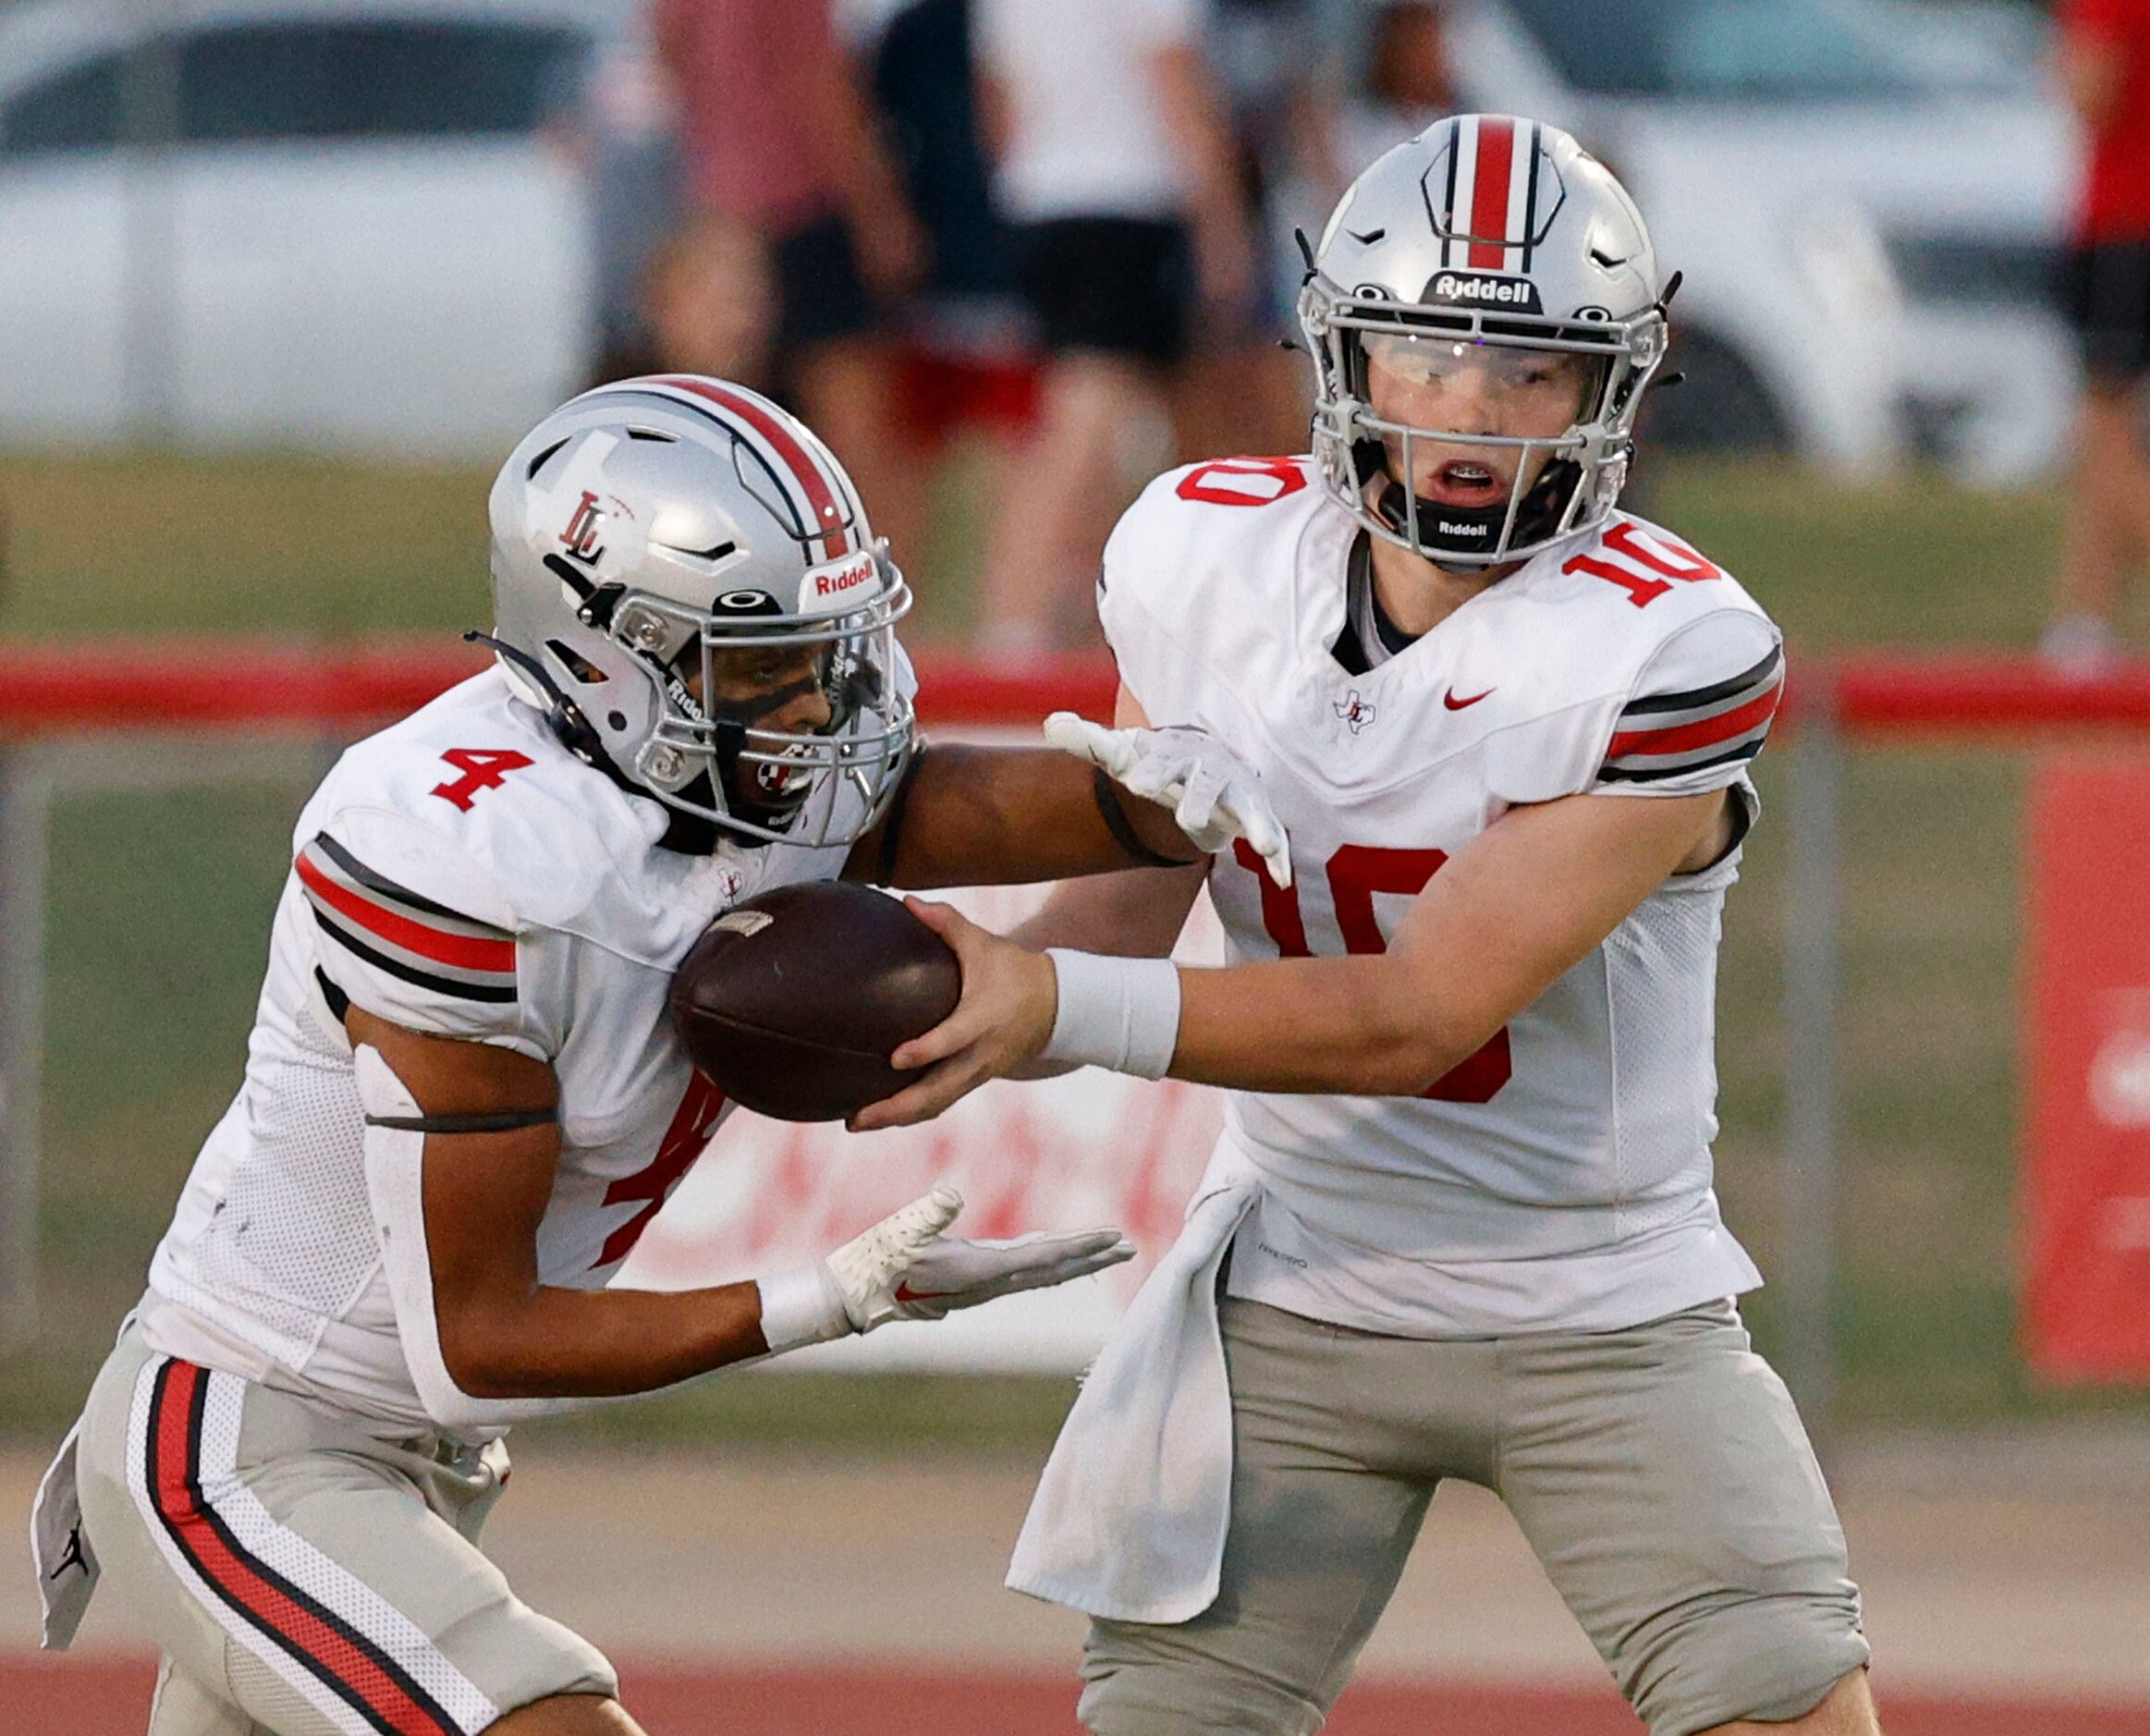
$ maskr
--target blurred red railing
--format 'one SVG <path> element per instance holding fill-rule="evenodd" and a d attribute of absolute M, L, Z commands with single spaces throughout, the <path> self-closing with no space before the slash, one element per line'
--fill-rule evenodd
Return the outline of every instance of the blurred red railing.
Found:
<path fill-rule="evenodd" d="M 1846 735 L 1864 739 L 2001 734 L 2077 727 L 2140 727 L 2150 723 L 2150 661 L 2132 662 L 2094 678 L 2065 675 L 2026 655 L 2009 654 L 1861 652 L 1836 658 L 1792 658 L 1788 697 L 1794 718 L 1824 694 L 1832 695 L 1837 724 Z"/>
<path fill-rule="evenodd" d="M 15 735 L 132 727 L 361 727 L 409 711 L 483 666 L 484 653 L 452 642 L 386 640 L 328 647 L 260 642 L 21 642 L 0 645 L 0 731 Z M 2020 654 L 1863 652 L 1838 657 L 1793 657 L 1788 715 L 1794 720 L 1826 700 L 1840 731 L 1862 739 L 1980 735 L 2062 728 L 2150 726 L 2150 662 L 2137 662 L 2095 678 L 2070 678 Z M 1113 666 L 1102 654 L 1074 655 L 1000 669 L 963 651 L 919 652 L 922 716 L 930 724 L 1027 724 L 1061 706 L 1107 716 L 1115 690 Z"/>
<path fill-rule="evenodd" d="M 279 727 L 360 728 L 407 713 L 484 666 L 487 653 L 452 642 L 385 640 L 329 647 L 262 642 L 18 642 L 0 645 L 0 732 L 17 736 L 119 728 Z M 1020 724 L 1038 722 L 1051 709 L 1069 707 L 1097 716 L 1109 716 L 1116 686 L 1112 666 L 1102 654 L 1025 661 L 1019 673 L 993 667 L 967 654 L 927 651 L 916 656 L 922 681 L 922 715 L 928 724 Z"/>

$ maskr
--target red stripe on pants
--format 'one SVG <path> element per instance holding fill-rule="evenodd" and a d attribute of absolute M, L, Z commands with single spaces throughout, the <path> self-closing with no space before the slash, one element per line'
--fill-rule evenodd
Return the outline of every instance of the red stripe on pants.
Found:
<path fill-rule="evenodd" d="M 199 1470 L 189 1447 L 189 1419 L 197 1391 L 209 1378 L 206 1369 L 175 1359 L 165 1371 L 155 1440 L 153 1497 L 159 1515 L 178 1535 L 200 1573 L 223 1596 L 296 1650 L 312 1657 L 352 1691 L 372 1713 L 399 1736 L 462 1736 L 421 1705 L 351 1638 L 299 1604 L 268 1579 L 250 1559 L 232 1548 L 198 1502 Z"/>

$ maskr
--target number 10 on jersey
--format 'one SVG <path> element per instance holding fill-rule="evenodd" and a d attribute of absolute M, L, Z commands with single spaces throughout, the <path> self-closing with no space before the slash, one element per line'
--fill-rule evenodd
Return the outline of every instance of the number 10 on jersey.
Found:
<path fill-rule="evenodd" d="M 1387 947 L 1375 917 L 1373 899 L 1376 892 L 1415 897 L 1448 861 L 1447 852 L 1431 849 L 1407 850 L 1345 844 L 1329 858 L 1325 871 L 1335 919 L 1349 955 L 1384 954 Z M 1467 1104 L 1488 1103 L 1512 1077 L 1509 1034 L 1505 1026 L 1485 1044 L 1420 1094 L 1426 1100 Z M 1259 887 L 1264 926 L 1284 959 L 1311 958 L 1299 900 L 1299 882 L 1288 889 L 1273 885 L 1260 858 L 1242 838 L 1234 843 L 1235 861 L 1254 877 Z"/>

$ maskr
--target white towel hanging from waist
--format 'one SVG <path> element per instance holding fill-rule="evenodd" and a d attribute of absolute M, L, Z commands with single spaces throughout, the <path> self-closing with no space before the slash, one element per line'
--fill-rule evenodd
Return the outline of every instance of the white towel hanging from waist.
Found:
<path fill-rule="evenodd" d="M 1217 1272 L 1234 1234 L 1259 1195 L 1260 1173 L 1227 1135 L 1221 1139 L 1189 1205 L 1182 1232 L 1142 1287 L 1091 1370 L 1053 1449 L 1016 1546 L 1006 1583 L 1011 1589 L 1109 1619 L 1161 1624 L 1191 1620 L 1215 1600 L 1229 1508 L 1232 1462 L 1231 1407 L 1215 1302 Z"/>

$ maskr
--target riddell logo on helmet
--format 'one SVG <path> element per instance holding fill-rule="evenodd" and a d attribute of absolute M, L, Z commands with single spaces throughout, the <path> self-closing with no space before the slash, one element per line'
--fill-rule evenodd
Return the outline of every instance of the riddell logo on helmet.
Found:
<path fill-rule="evenodd" d="M 1535 284 L 1525 278 L 1442 270 L 1429 281 L 1423 299 L 1430 302 L 1494 306 L 1534 313 L 1542 312 L 1542 305 Z"/>
<path fill-rule="evenodd" d="M 811 603 L 841 596 L 873 581 L 876 572 L 876 565 L 871 554 L 862 554 L 836 570 L 824 570 L 811 573 L 806 580 L 802 603 Z"/>

